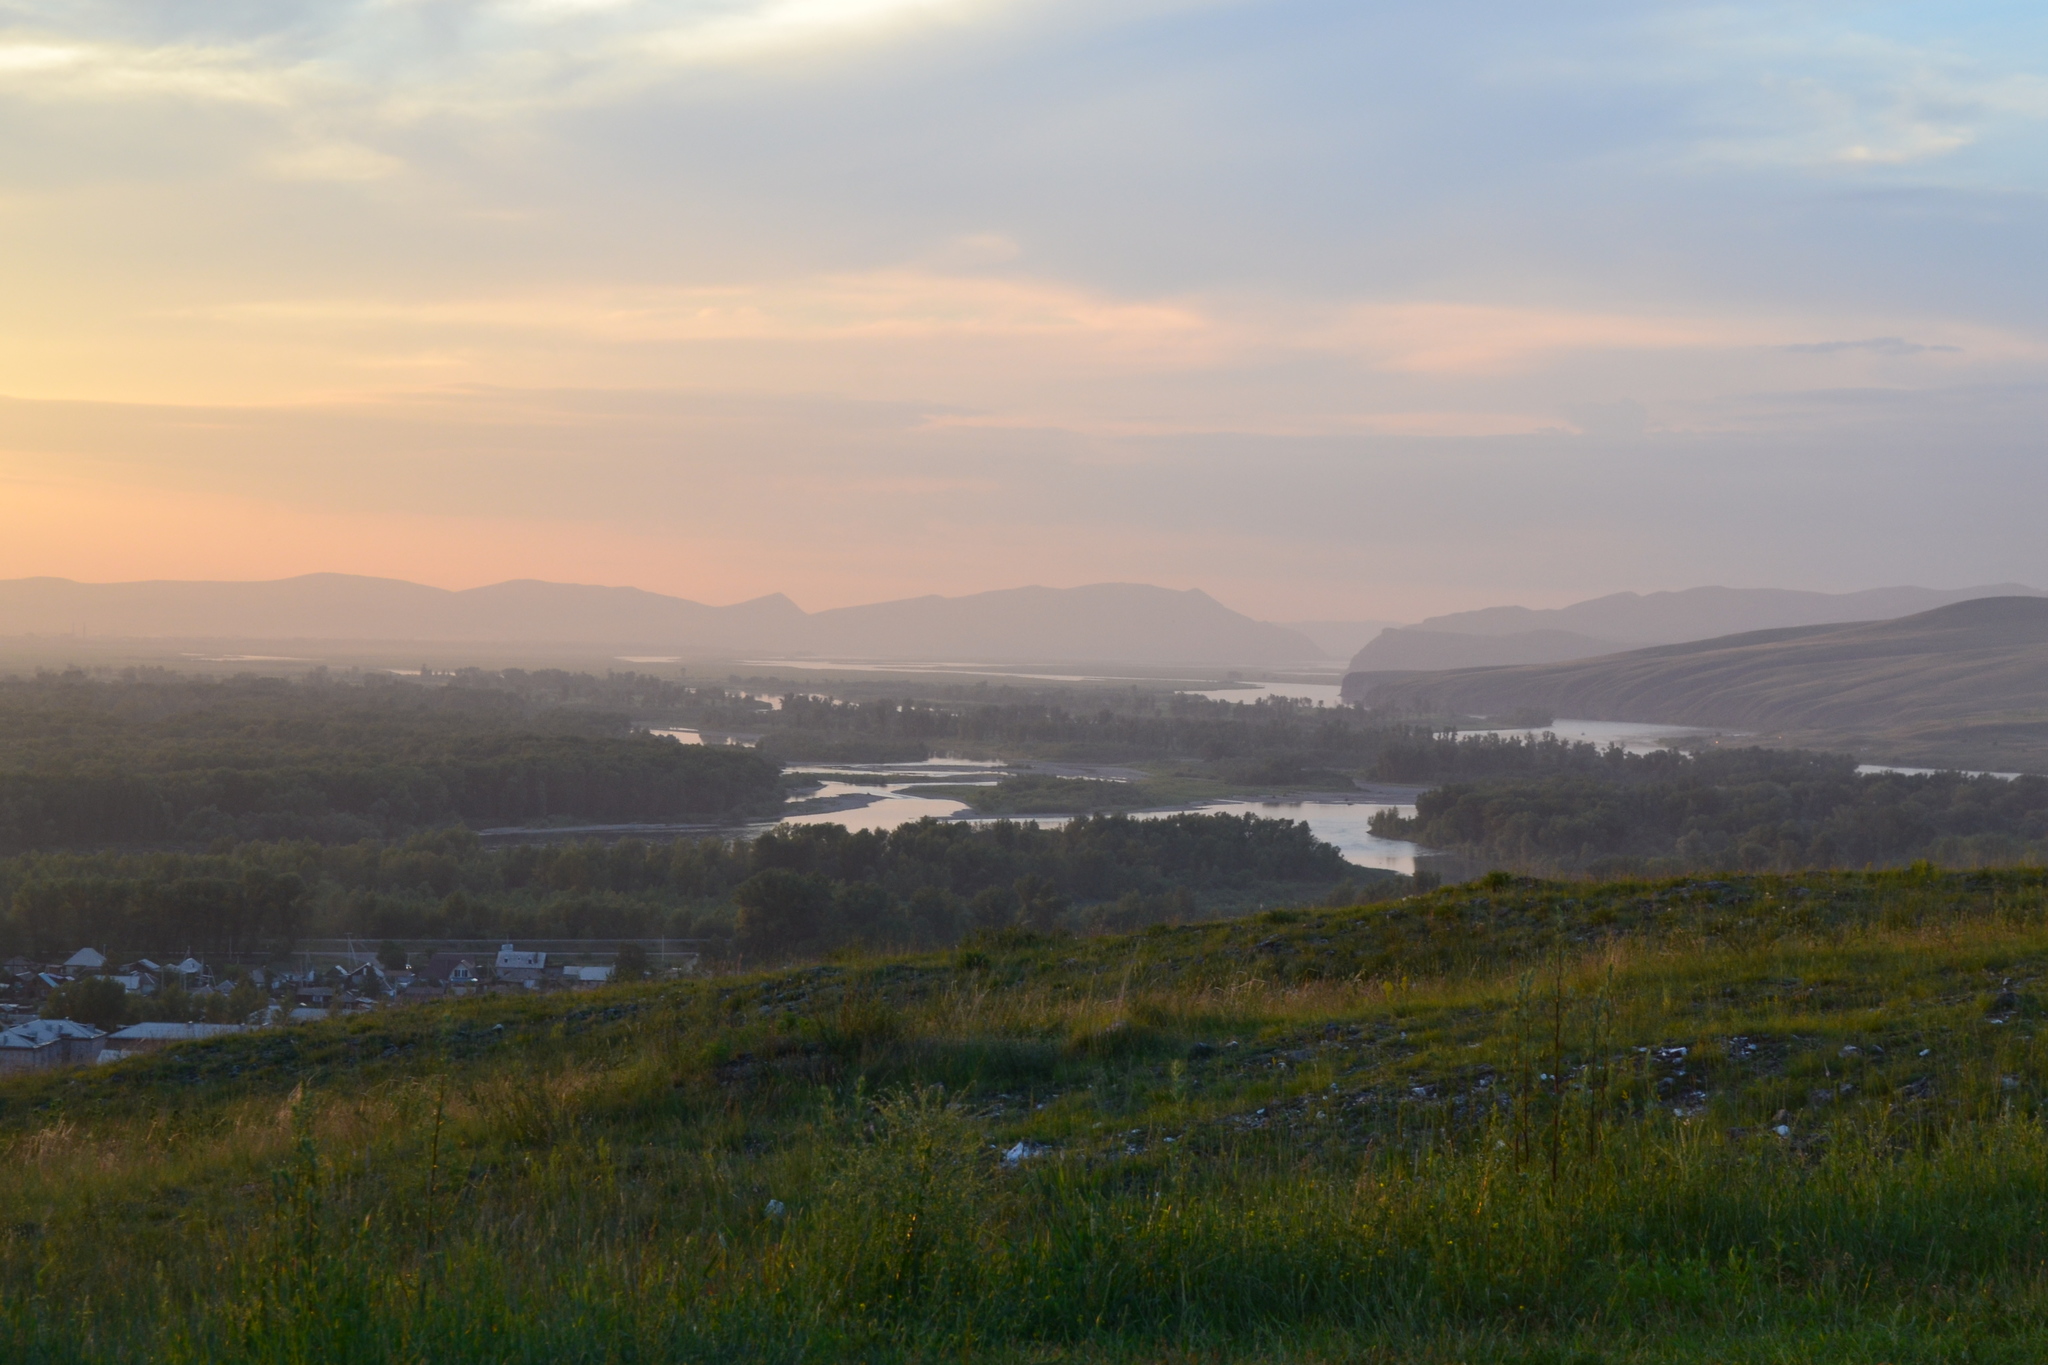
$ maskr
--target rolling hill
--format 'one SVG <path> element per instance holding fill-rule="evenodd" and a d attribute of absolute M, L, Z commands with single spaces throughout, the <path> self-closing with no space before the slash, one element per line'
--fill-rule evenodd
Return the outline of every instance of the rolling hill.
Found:
<path fill-rule="evenodd" d="M 1674 644 L 1760 630 L 1897 618 L 1962 601 L 2001 596 L 2042 596 L 2038 590 L 2013 583 L 1956 589 L 1932 589 L 1904 586 L 1838 594 L 1772 589 L 1701 588 L 1648 594 L 1618 593 L 1552 610 L 1505 606 L 1431 617 L 1413 626 L 1385 630 L 1365 644 L 1352 661 L 1351 671 L 1424 670 L 1558 662 L 1595 657 L 1646 645 Z"/>
<path fill-rule="evenodd" d="M 1828 744 L 1887 761 L 2048 771 L 2048 601 L 2038 597 L 1995 597 L 1967 601 L 1891 621 L 1801 626 L 1643 649 L 1567 663 L 1425 672 L 1354 672 L 1345 678 L 1345 698 L 1381 710 L 1489 715 L 1531 707 L 1565 717 L 1723 727 L 1781 742 Z"/>
<path fill-rule="evenodd" d="M 2048 1350 L 2045 1108 L 2040 869 L 1820 874 L 1594 885 L 1508 876 L 1380 905 L 1291 909 L 1121 938 L 991 934 L 948 954 L 890 955 L 588 991 L 515 990 L 222 1036 L 101 1065 L 0 1076 L 0 1146 L 10 1173 L 0 1243 L 0 1359 L 89 1365 L 695 1361 L 1126 1365 L 1303 1362 L 2033 1361 Z"/>
<path fill-rule="evenodd" d="M 456 592 L 397 580 L 318 573 L 271 582 L 146 582 L 89 585 L 51 577 L 0 582 L 0 635 L 85 635 L 182 640 L 452 642 L 596 647 L 646 653 L 733 652 L 899 661 L 939 660 L 1284 665 L 1319 659 L 1324 653 L 1305 635 L 1235 613 L 1199 590 L 1178 591 L 1143 584 L 1100 584 L 1068 589 L 1029 587 L 950 598 L 934 596 L 808 613 L 780 593 L 721 608 L 638 589 L 518 580 Z"/>

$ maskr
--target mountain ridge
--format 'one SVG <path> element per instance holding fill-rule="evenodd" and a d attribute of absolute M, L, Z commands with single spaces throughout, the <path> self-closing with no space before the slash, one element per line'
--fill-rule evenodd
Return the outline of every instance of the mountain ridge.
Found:
<path fill-rule="evenodd" d="M 715 650 L 909 661 L 970 657 L 976 661 L 1297 664 L 1324 657 L 1307 636 L 1233 612 L 1199 589 L 1175 590 L 1143 584 L 1095 584 L 1065 589 L 1028 587 L 949 597 L 934 595 L 808 613 L 779 592 L 722 607 L 640 589 L 517 579 L 459 591 L 356 575 L 315 574 L 251 582 L 167 580 L 95 585 L 48 577 L 0 581 L 0 635 L 90 635 L 138 638 L 583 645 L 636 651 Z"/>
<path fill-rule="evenodd" d="M 1624 591 L 1549 610 L 1504 606 L 1436 616 L 1410 626 L 1382 631 L 1354 654 L 1348 671 L 1434 670 L 1501 665 L 1540 664 L 1599 657 L 1640 647 L 1723 637 L 1756 630 L 1901 618 L 1963 601 L 2000 597 L 2040 597 L 2048 594 L 2022 584 L 2008 583 L 1951 589 L 1892 586 L 1847 593 L 1821 593 L 1787 589 L 1737 589 L 1713 586 L 1645 594 Z"/>
<path fill-rule="evenodd" d="M 2048 601 L 2038 596 L 1974 598 L 1894 620 L 1785 627 L 1645 648 L 1572 662 L 1417 672 L 1353 672 L 1344 679 L 1344 700 L 1395 711 L 1498 715 L 1526 708 L 1567 717 L 1736 729 L 1763 738 L 1832 744 L 1889 761 L 2048 771 Z"/>

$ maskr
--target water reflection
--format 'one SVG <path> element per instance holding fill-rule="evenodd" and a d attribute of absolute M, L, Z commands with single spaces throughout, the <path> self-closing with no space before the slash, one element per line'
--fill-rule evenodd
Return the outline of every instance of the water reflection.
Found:
<path fill-rule="evenodd" d="M 1341 685 L 1337 683 L 1293 682 L 1247 682 L 1228 687 L 1188 691 L 1183 694 L 1219 701 L 1249 703 L 1267 697 L 1297 699 L 1328 706 L 1342 705 Z"/>
<path fill-rule="evenodd" d="M 1332 706 L 1342 705 L 1339 682 L 1292 682 L 1246 681 L 1222 685 L 1207 679 L 1179 679 L 1157 675 L 1073 674 L 953 662 L 902 664 L 816 659 L 812 660 L 746 660 L 748 666 L 823 669 L 903 675 L 949 676 L 969 678 L 1011 678 L 1029 681 L 1075 683 L 1138 683 L 1159 684 L 1184 683 L 1207 684 L 1177 689 L 1181 694 L 1228 702 L 1249 703 L 1267 697 L 1300 699 Z"/>
<path fill-rule="evenodd" d="M 1618 744 L 1628 753 L 1643 754 L 1673 747 L 1674 743 L 1697 737 L 1728 734 L 1724 730 L 1652 723 L 1558 719 L 1546 727 L 1483 727 L 1459 732 L 1467 734 L 1494 734 L 1506 738 L 1518 737 L 1537 739 L 1549 734 L 1566 743 L 1589 742 L 1603 749 Z"/>
<path fill-rule="evenodd" d="M 1380 838 L 1369 831 L 1371 816 L 1383 810 L 1393 810 L 1405 819 L 1414 816 L 1414 806 L 1357 803 L 1298 801 L 1236 801 L 1211 803 L 1199 808 L 1204 812 L 1222 812 L 1307 821 L 1315 836 L 1336 846 L 1348 862 L 1358 866 L 1413 874 L 1417 855 L 1427 856 L 1428 850 L 1409 842 Z"/>
<path fill-rule="evenodd" d="M 1987 777 L 2010 781 L 2018 779 L 2025 775 L 2017 772 L 2000 772 L 1896 766 L 1892 765 L 1863 764 L 1857 766 L 1856 771 L 1859 775 L 1892 774 L 1915 776 L 1931 776 L 1949 772 L 1968 778 Z"/>
<path fill-rule="evenodd" d="M 891 785 L 824 780 L 808 801 L 841 806 L 787 817 L 778 823 L 807 825 L 840 824 L 852 830 L 890 830 L 926 817 L 981 824 L 993 823 L 998 817 L 980 816 L 963 802 L 896 789 L 901 786 L 943 782 L 954 785 L 992 783 L 1010 770 L 1000 763 L 965 760 L 937 760 L 910 764 L 818 765 L 791 768 L 795 773 L 873 775 Z M 1414 806 L 1357 801 L 1304 799 L 1300 800 L 1221 800 L 1177 809 L 1129 812 L 1136 819 L 1154 819 L 1182 813 L 1226 813 L 1305 821 L 1316 836 L 1336 846 L 1345 859 L 1357 866 L 1412 874 L 1417 856 L 1428 852 L 1412 843 L 1378 838 L 1367 827 L 1375 812 L 1391 809 L 1405 817 L 1414 815 Z M 1067 816 L 1029 816 L 1022 820 L 1050 828 L 1065 824 Z"/>
<path fill-rule="evenodd" d="M 650 728 L 647 733 L 670 738 L 683 745 L 694 746 L 706 745 L 717 746 L 755 747 L 764 736 L 759 733 L 715 732 L 684 727 Z"/>

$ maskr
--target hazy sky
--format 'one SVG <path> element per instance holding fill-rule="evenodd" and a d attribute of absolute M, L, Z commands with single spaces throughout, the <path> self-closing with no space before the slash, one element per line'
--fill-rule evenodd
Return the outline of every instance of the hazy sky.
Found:
<path fill-rule="evenodd" d="M 1320 0 L 510 0 L 0 0 L 0 576 L 255 578 L 330 569 L 465 586 L 518 576 L 638 585 L 721 603 L 780 589 L 811 609 L 923 592 L 1120 579 L 1199 587 L 1266 618 L 1381 617 L 1711 583 L 1826 588 L 2048 580 L 2048 211 L 2048 10 L 2038 4 L 1325 3 Z"/>

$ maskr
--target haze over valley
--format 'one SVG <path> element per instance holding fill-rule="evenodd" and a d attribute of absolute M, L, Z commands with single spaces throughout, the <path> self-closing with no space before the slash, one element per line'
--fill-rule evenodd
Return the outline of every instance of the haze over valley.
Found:
<path fill-rule="evenodd" d="M 1295 664 L 1319 660 L 1325 651 L 1298 631 L 1250 620 L 1197 590 L 1179 592 L 1137 584 L 1103 584 L 1063 590 L 1029 587 L 950 599 L 938 595 L 808 614 L 781 594 L 718 608 L 637 589 L 516 581 L 456 593 L 406 582 L 339 575 L 313 575 L 279 582 L 86 584 L 50 579 L 0 582 L 0 636 L 83 634 L 135 639 L 358 641 L 610 647 L 625 650 L 686 650 L 698 655 L 753 653 L 915 661 L 1204 663 Z"/>
<path fill-rule="evenodd" d="M 0 648 L 45 664 L 66 649 L 114 649 L 118 657 L 293 672 L 327 661 L 344 667 L 452 650 L 466 667 L 576 658 L 651 667 L 730 661 L 758 680 L 771 668 L 812 687 L 835 677 L 1012 679 L 1052 686 L 1138 670 L 1158 686 L 1248 703 L 1263 695 L 1349 703 L 1389 716 L 1465 718 L 1463 724 L 1530 715 L 1714 730 L 1754 741 L 1839 747 L 1871 762 L 2048 771 L 2048 657 L 2037 629 L 2048 593 L 2012 583 L 1960 589 L 1897 587 L 1842 594 L 1716 587 L 1610 595 L 1552 610 L 1505 606 L 1429 618 L 1409 627 L 1324 621 L 1299 629 L 1253 620 L 1201 592 L 1132 584 L 1012 589 L 950 598 L 938 595 L 809 613 L 781 594 L 722 608 L 632 588 L 516 581 L 456 592 L 401 581 L 324 574 L 271 582 L 82 584 L 52 578 L 0 582 Z M 1330 647 L 1372 632 L 1341 678 Z"/>
<path fill-rule="evenodd" d="M 0 7 L 0 1324 L 4 1365 L 954 1365 L 1690 1365 L 2048 1360 L 2048 154 L 2048 10 L 2004 0 L 1526 5 L 1493 0 L 302 0 L 272 5 L 10 2 Z"/>

